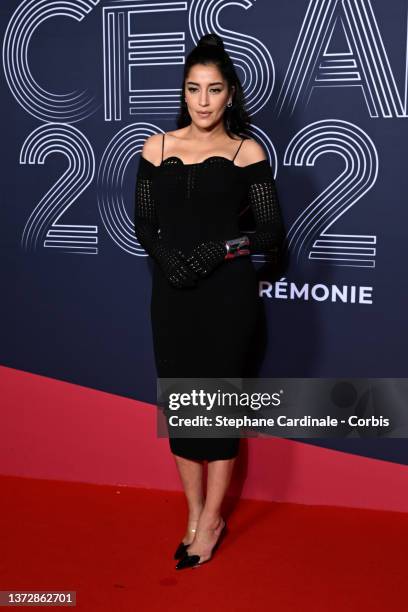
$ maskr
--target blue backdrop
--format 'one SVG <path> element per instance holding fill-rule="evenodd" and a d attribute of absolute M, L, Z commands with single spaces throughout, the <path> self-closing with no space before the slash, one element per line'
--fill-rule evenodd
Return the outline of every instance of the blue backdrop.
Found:
<path fill-rule="evenodd" d="M 271 377 L 407 377 L 406 363 L 408 286 L 405 277 L 408 174 L 405 169 L 407 150 L 407 0 L 353 0 L 257 0 L 169 2 L 154 0 L 1 0 L 3 68 L 1 93 L 2 169 L 1 239 L 3 276 L 1 360 L 4 365 L 155 403 L 156 383 L 150 323 L 151 267 L 133 232 L 133 194 L 138 157 L 147 135 L 175 129 L 184 59 L 203 33 L 216 32 L 222 37 L 240 76 L 253 122 L 251 135 L 264 145 L 273 167 L 287 233 L 289 264 L 277 282 L 260 277 L 260 295 L 267 316 L 266 351 L 259 375 Z M 306 442 L 408 464 L 405 440 L 347 439 Z M 255 256 L 255 266 L 262 268 L 262 257 Z"/>

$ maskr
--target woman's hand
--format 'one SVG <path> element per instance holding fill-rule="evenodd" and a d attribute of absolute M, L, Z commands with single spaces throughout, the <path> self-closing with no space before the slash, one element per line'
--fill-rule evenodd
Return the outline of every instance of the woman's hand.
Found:
<path fill-rule="evenodd" d="M 197 275 L 189 266 L 182 252 L 177 249 L 169 248 L 163 248 L 162 253 L 156 258 L 164 273 L 169 282 L 176 288 L 193 287 L 195 286 L 198 279 Z"/>
<path fill-rule="evenodd" d="M 223 262 L 227 253 L 227 249 L 224 241 L 220 240 L 218 241 L 208 241 L 200 244 L 195 247 L 186 258 L 186 260 L 191 270 L 196 274 L 202 277 L 208 276 L 214 269 Z"/>
<path fill-rule="evenodd" d="M 207 241 L 196 246 L 186 258 L 187 263 L 196 274 L 203 277 L 208 276 L 214 269 L 220 265 L 223 261 L 250 254 L 249 244 L 249 240 L 247 236 L 243 236 L 230 240 Z"/>

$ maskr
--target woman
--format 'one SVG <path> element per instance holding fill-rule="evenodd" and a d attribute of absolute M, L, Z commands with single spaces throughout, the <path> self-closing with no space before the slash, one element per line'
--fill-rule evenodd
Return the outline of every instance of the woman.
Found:
<path fill-rule="evenodd" d="M 242 376 L 247 350 L 255 328 L 258 307 L 257 280 L 250 253 L 268 253 L 282 241 L 282 225 L 273 175 L 262 146 L 245 135 L 250 121 L 244 107 L 242 88 L 231 60 L 218 35 L 204 35 L 186 60 L 183 78 L 181 109 L 177 130 L 149 137 L 145 142 L 139 162 L 135 202 L 135 233 L 141 245 L 153 259 L 151 316 L 156 367 L 159 378 L 238 378 Z M 193 438 L 169 437 L 170 448 L 174 456 L 186 496 L 189 513 L 186 532 L 174 555 L 178 561 L 176 568 L 196 567 L 209 560 L 226 525 L 221 513 L 221 505 L 229 484 L 240 441 L 237 437 L 213 438 Z M 250 205 L 257 230 L 248 236 L 240 236 L 239 215 Z M 203 495 L 203 460 L 208 462 L 207 493 Z"/>

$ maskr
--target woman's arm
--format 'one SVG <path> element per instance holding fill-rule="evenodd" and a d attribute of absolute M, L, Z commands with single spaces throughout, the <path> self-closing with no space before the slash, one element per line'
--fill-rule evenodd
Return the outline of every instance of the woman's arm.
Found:
<path fill-rule="evenodd" d="M 267 254 L 276 247 L 280 247 L 284 239 L 284 229 L 278 196 L 275 182 L 269 162 L 265 159 L 248 166 L 243 169 L 247 176 L 248 192 L 248 201 L 254 217 L 255 223 L 255 232 L 249 235 L 249 248 L 251 253 L 256 253 Z"/>
<path fill-rule="evenodd" d="M 139 159 L 139 167 L 136 181 L 134 215 L 134 231 L 139 242 L 146 252 L 157 261 L 170 283 L 177 288 L 190 287 L 196 284 L 197 276 L 188 266 L 181 252 L 168 246 L 159 234 L 159 226 L 155 201 L 153 195 L 153 175 L 156 167 L 142 155 Z"/>

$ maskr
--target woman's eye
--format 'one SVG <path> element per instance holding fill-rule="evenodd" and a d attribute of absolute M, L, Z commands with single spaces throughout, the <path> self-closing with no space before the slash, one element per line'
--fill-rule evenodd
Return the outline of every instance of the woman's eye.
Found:
<path fill-rule="evenodd" d="M 213 88 L 209 90 L 212 92 L 216 92 L 217 93 L 221 92 L 221 89 L 217 88 Z M 197 91 L 197 88 L 189 87 L 188 90 L 189 92 L 193 93 Z"/>

